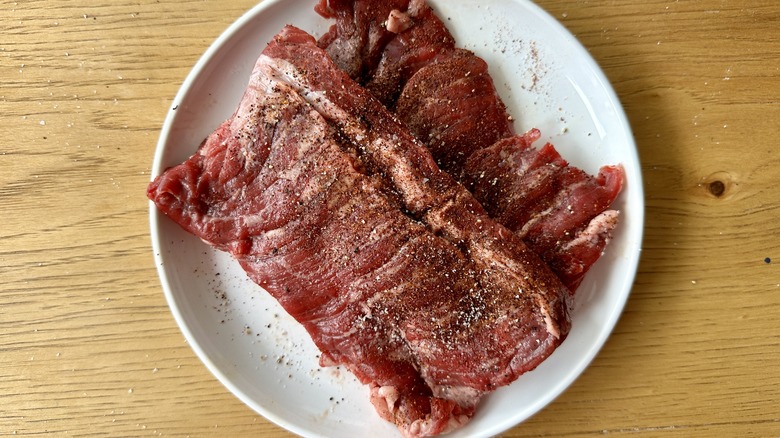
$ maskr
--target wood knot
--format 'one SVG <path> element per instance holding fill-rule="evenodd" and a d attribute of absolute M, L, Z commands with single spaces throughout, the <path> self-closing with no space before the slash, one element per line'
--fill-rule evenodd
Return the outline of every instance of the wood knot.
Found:
<path fill-rule="evenodd" d="M 709 183 L 708 188 L 710 192 L 710 193 L 716 197 L 720 197 L 724 194 L 725 190 L 725 185 L 722 181 L 718 180 Z"/>
<path fill-rule="evenodd" d="M 703 188 L 708 195 L 717 198 L 724 198 L 731 195 L 734 190 L 738 185 L 734 180 L 733 176 L 729 173 L 724 171 L 718 171 L 702 179 L 699 185 L 699 187 Z"/>

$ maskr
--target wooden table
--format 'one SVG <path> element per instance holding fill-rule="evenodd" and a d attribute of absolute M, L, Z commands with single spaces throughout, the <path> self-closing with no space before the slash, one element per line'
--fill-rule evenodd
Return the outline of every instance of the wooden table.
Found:
<path fill-rule="evenodd" d="M 235 436 L 280 437 L 290 435 L 244 406 L 210 375 L 185 342 L 165 303 L 152 258 L 145 188 L 161 123 L 182 80 L 210 43 L 234 20 L 256 3 L 252 0 L 43 0 L 0 3 L 0 272 L 0 435 L 30 435 L 48 432 L 58 436 Z M 503 436 L 732 436 L 780 436 L 780 192 L 780 4 L 774 0 L 610 1 L 541 0 L 537 1 L 576 35 L 602 66 L 624 104 L 635 133 L 644 172 L 647 209 L 643 254 L 632 296 L 616 330 L 596 360 L 568 391 L 538 415 Z"/>

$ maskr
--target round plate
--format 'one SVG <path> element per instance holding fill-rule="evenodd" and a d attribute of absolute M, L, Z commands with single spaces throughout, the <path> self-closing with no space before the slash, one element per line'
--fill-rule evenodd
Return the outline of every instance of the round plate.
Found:
<path fill-rule="evenodd" d="M 590 363 L 611 333 L 629 295 L 639 259 L 644 210 L 640 167 L 630 127 L 615 93 L 593 59 L 567 30 L 540 8 L 527 0 L 433 0 L 429 2 L 445 21 L 461 47 L 470 48 L 489 63 L 494 81 L 516 123 L 518 133 L 537 126 L 569 162 L 593 174 L 604 164 L 622 163 L 628 181 L 615 206 L 623 213 L 612 243 L 578 290 L 571 333 L 562 346 L 538 368 L 485 398 L 473 420 L 451 437 L 492 437 L 530 417 L 564 391 Z M 338 368 L 319 368 L 318 352 L 306 333 L 268 294 L 248 280 L 241 268 L 227 255 L 213 250 L 151 207 L 151 229 L 154 252 L 164 292 L 174 316 L 188 342 L 210 371 L 237 397 L 265 417 L 298 435 L 352 437 L 400 436 L 394 426 L 380 419 L 369 402 L 369 392 L 350 373 Z M 328 23 L 313 12 L 314 0 L 264 1 L 234 23 L 203 55 L 183 84 L 164 123 L 153 165 L 153 176 L 188 158 L 207 135 L 234 112 L 255 61 L 267 42 L 288 22 L 319 36 L 327 30 Z"/>

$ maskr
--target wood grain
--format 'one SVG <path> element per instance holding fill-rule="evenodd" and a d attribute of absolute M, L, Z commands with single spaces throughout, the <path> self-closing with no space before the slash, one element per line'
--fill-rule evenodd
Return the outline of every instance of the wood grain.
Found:
<path fill-rule="evenodd" d="M 245 0 L 117 0 L 41 0 L 20 2 L 0 1 L 0 224 L 0 435 L 111 436 L 291 436 L 250 410 L 222 387 L 196 358 L 176 326 L 161 293 L 150 248 L 147 203 L 144 192 L 160 127 L 179 85 L 210 42 L 256 2 Z M 571 30 L 598 61 L 613 84 L 632 123 L 643 166 L 647 208 L 643 254 L 632 296 L 616 331 L 592 365 L 572 387 L 542 412 L 502 436 L 780 436 L 780 325 L 776 318 L 780 297 L 780 215 L 778 134 L 780 121 L 780 4 L 772 0 L 628 1 L 539 0 L 539 4 Z"/>

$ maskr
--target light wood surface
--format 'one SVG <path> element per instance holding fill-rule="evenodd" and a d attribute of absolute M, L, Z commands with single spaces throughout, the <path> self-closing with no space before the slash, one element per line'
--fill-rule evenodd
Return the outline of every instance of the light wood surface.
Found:
<path fill-rule="evenodd" d="M 152 258 L 145 193 L 157 137 L 171 101 L 186 74 L 212 41 L 255 2 L 251 0 L 38 0 L 0 3 L 0 325 L 0 435 L 111 436 L 231 436 L 284 437 L 290 435 L 247 408 L 212 377 L 185 342 L 165 303 Z M 505 437 L 560 436 L 780 436 L 780 142 L 780 4 L 774 0 L 537 1 L 571 30 L 591 52 L 612 82 L 632 123 L 643 166 L 647 208 L 642 259 L 630 301 L 616 330 L 593 364 L 563 395 L 532 419 L 505 433 Z"/>

